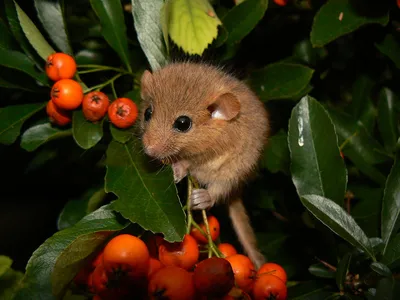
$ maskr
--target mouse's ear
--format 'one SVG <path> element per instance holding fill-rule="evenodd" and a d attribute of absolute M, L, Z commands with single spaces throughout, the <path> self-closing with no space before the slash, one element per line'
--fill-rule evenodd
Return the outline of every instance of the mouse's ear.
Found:
<path fill-rule="evenodd" d="M 142 97 L 148 93 L 149 86 L 151 85 L 153 80 L 153 76 L 151 72 L 147 70 L 145 70 L 141 78 L 141 93 Z"/>
<path fill-rule="evenodd" d="M 211 113 L 211 117 L 214 119 L 225 120 L 230 120 L 237 116 L 240 111 L 240 103 L 236 96 L 231 93 L 226 93 L 222 95 L 221 95 L 215 99 L 215 100 L 208 108 L 208 109 Z"/>

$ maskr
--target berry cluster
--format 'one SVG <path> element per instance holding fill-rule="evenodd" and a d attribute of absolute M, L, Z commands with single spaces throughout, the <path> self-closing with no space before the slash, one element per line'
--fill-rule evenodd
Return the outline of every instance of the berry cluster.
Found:
<path fill-rule="evenodd" d="M 108 112 L 108 117 L 111 123 L 115 126 L 123 129 L 131 127 L 136 121 L 138 114 L 138 110 L 136 104 L 131 100 L 127 98 L 118 98 L 111 103 L 107 95 L 99 91 L 92 91 L 85 94 L 80 83 L 71 78 L 75 76 L 77 69 L 77 65 L 73 57 L 64 53 L 54 53 L 47 58 L 45 70 L 48 77 L 55 82 L 51 89 L 51 98 L 47 104 L 46 111 L 51 122 L 59 126 L 64 126 L 72 122 L 72 111 L 77 109 L 82 105 L 82 111 L 84 116 L 88 121 L 95 122 L 102 120 Z"/>
<path fill-rule="evenodd" d="M 285 270 L 279 265 L 271 262 L 266 263 L 257 270 L 247 256 L 238 253 L 232 244 L 225 243 L 218 243 L 216 255 L 207 255 L 210 240 L 217 241 L 219 237 L 220 227 L 218 220 L 210 214 L 207 218 L 208 224 L 208 231 L 204 223 L 192 227 L 189 233 L 185 235 L 182 242 L 169 243 L 162 236 L 149 233 L 142 238 L 126 233 L 121 233 L 110 240 L 106 245 L 76 276 L 73 282 L 80 290 L 93 296 L 93 299 L 169 299 L 174 300 L 205 299 L 277 299 L 281 300 L 287 298 L 287 289 L 286 285 L 287 277 Z"/>

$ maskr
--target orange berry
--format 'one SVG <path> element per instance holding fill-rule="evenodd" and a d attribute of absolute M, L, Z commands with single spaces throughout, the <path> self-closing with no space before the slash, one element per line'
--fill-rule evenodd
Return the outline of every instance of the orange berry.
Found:
<path fill-rule="evenodd" d="M 67 54 L 63 53 L 55 53 L 48 56 L 46 63 L 45 70 L 47 75 L 51 80 L 56 81 L 63 79 L 71 79 L 75 75 L 77 67 L 75 61 L 73 57 Z"/>
<path fill-rule="evenodd" d="M 54 84 L 51 90 L 51 98 L 55 105 L 62 109 L 67 110 L 72 110 L 77 108 L 81 105 L 83 98 L 83 90 L 81 86 L 78 82 L 71 79 L 61 79 Z"/>
<path fill-rule="evenodd" d="M 131 100 L 127 98 L 118 98 L 112 102 L 108 109 L 108 115 L 111 123 L 117 127 L 122 129 L 131 127 L 135 122 L 137 118 L 138 114 L 138 109 L 135 103 Z"/>
<path fill-rule="evenodd" d="M 248 257 L 244 255 L 240 254 L 235 254 L 224 259 L 230 262 L 234 273 L 236 285 L 240 288 L 247 292 L 251 291 L 253 286 L 256 273 L 254 265 Z"/>
<path fill-rule="evenodd" d="M 186 234 L 182 242 L 170 243 L 164 240 L 162 244 L 159 247 L 159 258 L 160 262 L 166 266 L 177 266 L 187 270 L 191 269 L 195 265 L 198 260 L 199 256 L 199 252 L 198 245 L 195 239 L 190 235 Z"/>
<path fill-rule="evenodd" d="M 71 123 L 72 119 L 70 112 L 61 109 L 55 105 L 54 104 L 52 100 L 49 100 L 46 107 L 46 112 L 49 117 L 51 123 L 53 123 L 59 126 L 64 126 L 70 123 Z"/>
<path fill-rule="evenodd" d="M 237 252 L 233 245 L 232 245 L 228 243 L 222 243 L 218 245 L 218 248 L 222 254 L 223 254 L 225 258 L 235 254 L 237 254 Z"/>
<path fill-rule="evenodd" d="M 220 233 L 220 225 L 216 217 L 215 217 L 211 215 L 207 217 L 207 219 L 209 226 L 210 234 L 213 241 L 214 241 L 219 237 Z M 200 232 L 201 231 L 194 227 L 192 227 L 191 232 L 190 234 L 200 243 L 204 243 L 204 244 L 208 243 L 207 237 Z M 203 222 L 200 226 L 201 228 L 205 234 L 207 233 L 206 226 Z"/>

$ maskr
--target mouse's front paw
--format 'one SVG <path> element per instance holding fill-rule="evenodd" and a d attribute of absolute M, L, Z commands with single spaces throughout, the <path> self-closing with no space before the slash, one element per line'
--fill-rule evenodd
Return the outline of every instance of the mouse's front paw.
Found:
<path fill-rule="evenodd" d="M 210 196 L 209 192 L 205 189 L 194 189 L 192 192 L 190 199 L 191 201 L 191 206 L 192 210 L 198 210 L 207 209 L 211 208 L 214 204 L 215 202 Z"/>

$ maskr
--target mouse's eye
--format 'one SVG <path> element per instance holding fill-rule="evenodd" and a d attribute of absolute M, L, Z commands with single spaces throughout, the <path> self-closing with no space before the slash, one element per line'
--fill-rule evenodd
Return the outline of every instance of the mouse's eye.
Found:
<path fill-rule="evenodd" d="M 144 118 L 146 122 L 150 120 L 152 115 L 152 109 L 153 108 L 149 107 L 145 110 L 144 114 Z"/>
<path fill-rule="evenodd" d="M 181 132 L 185 132 L 189 130 L 190 129 L 192 125 L 192 121 L 189 117 L 185 116 L 181 116 L 177 118 L 174 123 L 173 128 Z"/>

